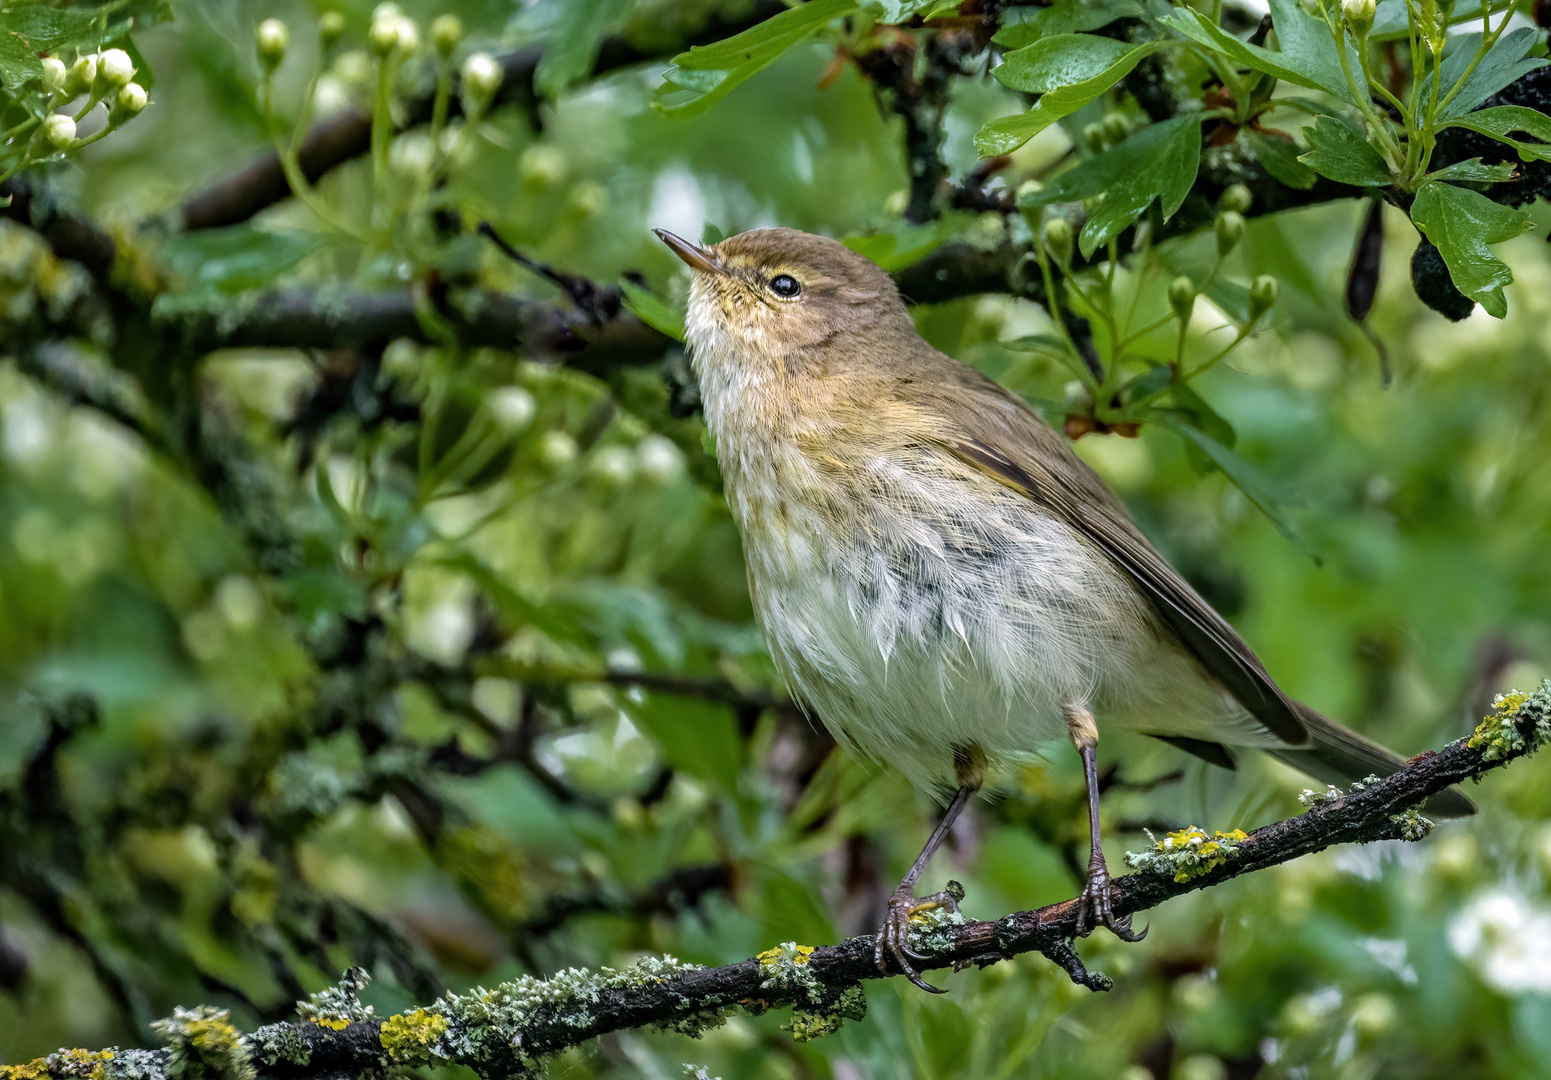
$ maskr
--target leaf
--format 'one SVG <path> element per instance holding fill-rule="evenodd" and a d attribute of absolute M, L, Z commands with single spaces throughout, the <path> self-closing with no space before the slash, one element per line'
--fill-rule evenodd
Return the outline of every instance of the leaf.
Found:
<path fill-rule="evenodd" d="M 962 222 L 950 213 L 931 221 L 919 224 L 898 222 L 891 232 L 864 236 L 846 237 L 842 242 L 851 249 L 867 257 L 889 272 L 897 271 L 919 260 L 938 248 L 956 233 Z"/>
<path fill-rule="evenodd" d="M 168 239 L 162 249 L 162 254 L 174 276 L 182 279 L 180 291 L 197 293 L 210 291 L 230 295 L 270 286 L 281 274 L 324 246 L 328 239 L 321 234 L 295 230 L 276 231 L 262 230 L 245 223 L 226 228 L 177 233 Z"/>
<path fill-rule="evenodd" d="M 1483 134 L 1514 147 L 1523 161 L 1537 159 L 1551 162 L 1551 116 L 1531 108 L 1504 105 L 1480 110 L 1450 121 L 1439 127 L 1460 127 Z M 1510 133 L 1523 131 L 1542 141 L 1538 143 L 1529 143 L 1510 137 Z"/>
<path fill-rule="evenodd" d="M 1513 180 L 1516 174 L 1516 169 L 1512 164 L 1506 163 L 1487 165 L 1482 163 L 1482 158 L 1475 157 L 1426 174 L 1425 180 L 1446 181 L 1457 183 L 1497 183 Z"/>
<path fill-rule="evenodd" d="M 1342 70 L 1337 46 L 1323 20 L 1303 11 L 1295 0 L 1271 0 L 1270 8 L 1280 47 L 1277 52 L 1247 43 L 1227 33 L 1193 9 L 1181 8 L 1159 20 L 1183 36 L 1216 52 L 1224 53 L 1238 62 L 1287 82 L 1331 94 L 1350 104 L 1356 102 Z M 1354 72 L 1360 69 L 1355 52 L 1347 43 L 1348 62 Z"/>
<path fill-rule="evenodd" d="M 1001 26 L 991 40 L 1006 50 L 1020 49 L 1040 39 L 1060 34 L 1080 33 L 1099 29 L 1120 18 L 1140 15 L 1143 7 L 1134 0 L 1058 0 L 1047 7 L 1012 7 L 1003 12 Z"/>
<path fill-rule="evenodd" d="M 926 12 L 937 4 L 940 0 L 861 0 L 862 9 L 871 12 L 880 24 L 897 24 L 907 21 L 915 16 Z"/>
<path fill-rule="evenodd" d="M 1294 141 L 1245 128 L 1241 133 L 1268 174 L 1280 182 L 1295 189 L 1306 190 L 1312 187 L 1319 175 L 1298 159 L 1299 149 Z"/>
<path fill-rule="evenodd" d="M 628 0 L 561 0 L 558 16 L 545 43 L 543 52 L 534 77 L 535 86 L 544 97 L 552 99 L 591 73 L 604 34 L 628 7 Z"/>
<path fill-rule="evenodd" d="M 624 307 L 643 322 L 664 334 L 682 342 L 685 336 L 684 326 L 685 318 L 684 313 L 672 307 L 646 289 L 628 280 L 621 279 Z"/>
<path fill-rule="evenodd" d="M 1500 37 L 1459 90 L 1437 116 L 1440 121 L 1453 119 L 1469 113 L 1489 97 L 1529 72 L 1545 65 L 1548 61 L 1526 56 L 1542 39 L 1542 33 L 1531 27 L 1522 27 Z M 1444 97 L 1452 92 L 1478 51 L 1481 40 L 1480 32 L 1452 37 L 1453 46 L 1444 58 L 1438 70 Z M 1422 86 L 1423 100 L 1428 100 L 1432 91 L 1433 74 L 1429 74 Z"/>
<path fill-rule="evenodd" d="M 858 7 L 858 0 L 813 0 L 785 11 L 729 39 L 706 46 L 698 46 L 674 57 L 653 102 L 664 113 L 683 116 L 699 114 L 778 58 L 784 51 L 809 37 L 834 19 L 851 13 Z"/>
<path fill-rule="evenodd" d="M 31 79 L 41 78 L 42 72 L 39 53 L 53 51 L 67 44 L 84 43 L 91 34 L 96 12 L 61 10 L 50 6 L 32 4 L 0 11 L 0 82 L 12 91 Z"/>
<path fill-rule="evenodd" d="M 1080 247 L 1085 257 L 1129 226 L 1157 197 L 1166 220 L 1176 212 L 1195 181 L 1200 159 L 1200 121 L 1197 115 L 1185 115 L 1140 129 L 1118 145 L 1064 173 L 1039 190 L 1021 196 L 1019 206 L 1037 206 L 1102 196 L 1079 235 Z"/>
<path fill-rule="evenodd" d="M 976 150 L 985 158 L 1012 152 L 1048 126 L 1074 112 L 1115 85 L 1145 57 L 1169 44 L 1161 39 L 1135 44 L 1084 34 L 1058 34 L 1007 55 L 1003 64 L 993 70 L 993 76 L 1011 89 L 1042 94 L 1034 107 L 1025 113 L 992 121 L 981 128 L 975 139 Z"/>
<path fill-rule="evenodd" d="M 742 757 L 741 743 L 734 718 L 728 706 L 650 691 L 638 702 L 623 697 L 621 703 L 633 722 L 657 743 L 668 765 L 715 784 L 725 792 L 736 792 Z"/>
<path fill-rule="evenodd" d="M 1496 318 L 1505 318 L 1507 307 L 1502 288 L 1513 280 L 1512 272 L 1487 247 L 1518 236 L 1532 227 L 1528 213 L 1498 204 L 1469 189 L 1429 180 L 1419 186 L 1411 210 L 1411 219 L 1441 254 L 1456 288 Z"/>
<path fill-rule="evenodd" d="M 1271 481 L 1234 451 L 1188 421 L 1188 415 L 1177 411 L 1149 410 L 1149 419 L 1177 433 L 1219 467 L 1232 483 L 1241 490 L 1287 539 L 1317 562 L 1321 561 L 1280 506 Z"/>
<path fill-rule="evenodd" d="M 1179 407 L 1194 417 L 1195 426 L 1229 450 L 1236 446 L 1236 432 L 1231 423 L 1219 414 L 1194 388 L 1188 381 L 1180 380 L 1173 384 L 1172 396 Z"/>
<path fill-rule="evenodd" d="M 1320 116 L 1303 132 L 1311 150 L 1297 159 L 1318 173 L 1338 182 L 1360 186 L 1387 187 L 1393 185 L 1394 179 L 1382 157 L 1353 129 L 1341 121 L 1329 116 Z"/>

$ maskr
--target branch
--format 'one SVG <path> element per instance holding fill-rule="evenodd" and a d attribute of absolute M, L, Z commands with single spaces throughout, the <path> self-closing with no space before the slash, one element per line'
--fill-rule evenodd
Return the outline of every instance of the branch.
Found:
<path fill-rule="evenodd" d="M 793 1008 L 793 1035 L 802 1041 L 830 1033 L 865 1014 L 864 981 L 883 977 L 872 962 L 872 939 L 864 936 L 820 948 L 787 943 L 738 963 L 710 969 L 650 958 L 624 971 L 567 971 L 547 981 L 526 977 L 468 995 L 446 995 L 427 1007 L 378 1020 L 356 999 L 365 975 L 351 971 L 340 986 L 299 1004 L 300 1020 L 238 1036 L 222 1011 L 179 1011 L 156 1028 L 171 1045 L 165 1050 L 116 1052 L 109 1058 L 76 1050 L 0 1070 L 0 1080 L 86 1080 L 176 1080 L 196 1058 L 220 1077 L 277 1080 L 369 1074 L 388 1065 L 461 1064 L 487 1077 L 531 1076 L 548 1056 L 608 1033 L 645 1027 L 699 1035 L 739 1008 L 756 1013 L 779 1007 Z M 1534 751 L 1551 739 L 1551 679 L 1533 694 L 1504 694 L 1473 736 L 1420 756 L 1394 775 L 1308 798 L 1308 812 L 1210 847 L 1185 844 L 1127 858 L 1140 869 L 1115 881 L 1115 913 L 1121 916 L 1147 911 L 1172 898 L 1342 843 L 1421 837 L 1429 824 L 1414 812 L 1431 796 Z M 1061 966 L 1076 983 L 1098 991 L 1111 987 L 1107 976 L 1087 971 L 1073 948 L 1078 901 L 1074 899 L 992 921 L 963 921 L 938 913 L 918 931 L 911 944 L 929 955 L 922 970 L 986 966 L 1038 951 Z"/>

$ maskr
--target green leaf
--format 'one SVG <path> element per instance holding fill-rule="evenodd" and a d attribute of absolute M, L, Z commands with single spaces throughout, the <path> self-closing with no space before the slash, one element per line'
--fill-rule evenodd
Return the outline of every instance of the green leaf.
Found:
<path fill-rule="evenodd" d="M 1339 182 L 1360 186 L 1387 187 L 1393 185 L 1394 179 L 1382 157 L 1350 126 L 1332 117 L 1320 115 L 1304 133 L 1311 150 L 1297 159 L 1321 175 Z"/>
<path fill-rule="evenodd" d="M 1056 34 L 1007 55 L 1003 64 L 993 71 L 993 77 L 1012 89 L 1042 94 L 1032 109 L 1020 115 L 1000 118 L 983 126 L 975 138 L 976 149 L 984 158 L 1009 153 L 1058 120 L 1073 113 L 1115 85 L 1145 57 L 1169 44 L 1160 40 L 1133 44 L 1085 34 Z"/>
<path fill-rule="evenodd" d="M 707 46 L 698 46 L 676 56 L 664 76 L 666 82 L 658 89 L 654 104 L 665 113 L 683 116 L 698 114 L 777 59 L 786 50 L 803 41 L 833 20 L 855 11 L 859 0 L 809 0 L 733 37 Z"/>
<path fill-rule="evenodd" d="M 1160 363 L 1143 373 L 1132 378 L 1119 388 L 1117 395 L 1125 405 L 1133 405 L 1147 401 L 1167 388 L 1174 375 L 1174 369 L 1168 363 Z"/>
<path fill-rule="evenodd" d="M 929 222 L 918 224 L 898 222 L 890 232 L 871 235 L 845 237 L 842 242 L 852 250 L 867 257 L 889 272 L 897 271 L 925 257 L 955 235 L 962 223 L 959 215 L 950 213 Z"/>
<path fill-rule="evenodd" d="M 1478 302 L 1491 316 L 1505 318 L 1507 307 L 1502 288 L 1513 280 L 1512 271 L 1493 254 L 1487 245 L 1503 242 L 1532 228 L 1527 212 L 1500 205 L 1469 189 L 1428 180 L 1418 188 L 1411 210 L 1412 221 L 1438 250 L 1448 268 L 1453 284 L 1466 296 Z"/>
<path fill-rule="evenodd" d="M 180 279 L 178 291 L 198 294 L 212 292 L 229 295 L 270 286 L 283 273 L 326 245 L 328 239 L 320 234 L 297 230 L 275 231 L 257 229 L 247 223 L 226 228 L 177 233 L 168 238 L 162 249 L 162 255 L 173 275 Z"/>
<path fill-rule="evenodd" d="M 1179 407 L 1194 418 L 1194 426 L 1231 451 L 1236 444 L 1236 432 L 1231 423 L 1219 414 L 1194 388 L 1188 381 L 1181 380 L 1174 383 L 1172 390 L 1173 399 Z"/>
<path fill-rule="evenodd" d="M 1527 57 L 1544 35 L 1532 27 L 1521 27 L 1498 39 L 1455 96 L 1439 113 L 1439 121 L 1461 117 L 1473 110 L 1489 97 L 1529 72 L 1545 65 L 1547 60 Z M 1481 33 L 1470 33 L 1451 38 L 1452 47 L 1439 66 L 1440 85 L 1446 97 L 1464 75 L 1480 46 Z M 1430 99 L 1433 76 L 1429 74 L 1422 86 L 1423 100 Z"/>
<path fill-rule="evenodd" d="M 1298 159 L 1299 149 L 1295 141 L 1244 128 L 1241 133 L 1269 175 L 1280 182 L 1295 189 L 1306 190 L 1312 187 L 1318 178 L 1317 174 Z"/>
<path fill-rule="evenodd" d="M 1287 82 L 1331 94 L 1350 104 L 1357 104 L 1342 69 L 1340 54 L 1324 20 L 1304 11 L 1295 0 L 1270 0 L 1270 9 L 1280 48 L 1275 52 L 1243 41 L 1227 33 L 1193 9 L 1181 8 L 1159 20 L 1181 35 L 1216 52 L 1224 53 L 1237 62 Z M 1350 43 L 1345 46 L 1349 65 L 1354 73 L 1359 70 L 1359 61 Z"/>
<path fill-rule="evenodd" d="M 0 11 L 0 81 L 12 91 L 28 81 L 42 76 L 39 52 L 51 52 L 67 44 L 85 43 L 91 34 L 96 12 L 61 10 L 50 6 L 30 4 Z"/>
<path fill-rule="evenodd" d="M 544 97 L 552 99 L 591 73 L 603 36 L 628 8 L 630 0 L 563 0 L 559 5 L 559 15 L 553 25 L 534 76 L 535 86 Z"/>
<path fill-rule="evenodd" d="M 1514 147 L 1523 161 L 1537 159 L 1551 162 L 1551 116 L 1531 108 L 1516 106 L 1498 106 L 1477 111 L 1451 121 L 1439 127 L 1460 127 L 1483 134 Z M 1542 141 L 1538 143 L 1524 142 L 1510 136 L 1516 132 L 1525 132 Z"/>
<path fill-rule="evenodd" d="M 1148 414 L 1149 419 L 1176 433 L 1211 460 L 1250 500 L 1290 542 L 1312 558 L 1319 560 L 1281 506 L 1272 481 L 1234 451 L 1195 425 L 1193 416 L 1176 411 L 1151 410 Z"/>
<path fill-rule="evenodd" d="M 877 22 L 884 24 L 897 24 L 907 21 L 916 15 L 926 13 L 937 4 L 940 0 L 860 0 L 862 9 L 872 14 Z"/>
<path fill-rule="evenodd" d="M 621 279 L 624 306 L 641 321 L 668 336 L 682 342 L 685 335 L 684 326 L 685 316 L 683 312 L 674 308 L 644 288 L 628 280 Z"/>
<path fill-rule="evenodd" d="M 1176 212 L 1195 181 L 1200 159 L 1200 121 L 1197 115 L 1185 115 L 1140 129 L 1118 145 L 1076 166 L 1039 190 L 1025 194 L 1019 201 L 1020 206 L 1038 206 L 1103 196 L 1093 209 L 1079 236 L 1080 249 L 1086 257 L 1130 225 L 1155 198 L 1159 199 L 1165 220 Z"/>
<path fill-rule="evenodd" d="M 1427 174 L 1425 180 L 1448 181 L 1454 183 L 1498 183 L 1512 180 L 1516 174 L 1516 169 L 1512 164 L 1506 163 L 1487 165 L 1482 163 L 1482 159 L 1478 157 L 1459 162 Z"/>
<path fill-rule="evenodd" d="M 1143 7 L 1134 0 L 1057 0 L 1047 7 L 1010 7 L 1001 15 L 1001 27 L 993 37 L 994 43 L 1007 50 L 1020 49 L 1040 39 L 1060 34 L 1080 33 L 1099 29 L 1120 18 L 1140 15 Z"/>
<path fill-rule="evenodd" d="M 657 692 L 648 692 L 639 703 L 623 696 L 621 703 L 635 724 L 657 743 L 668 765 L 715 784 L 725 792 L 736 792 L 742 757 L 741 742 L 734 719 L 728 706 Z"/>

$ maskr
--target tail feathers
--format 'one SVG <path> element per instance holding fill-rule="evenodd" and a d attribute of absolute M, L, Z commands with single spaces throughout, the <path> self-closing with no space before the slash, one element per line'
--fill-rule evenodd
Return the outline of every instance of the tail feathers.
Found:
<path fill-rule="evenodd" d="M 1269 749 L 1270 753 L 1279 760 L 1326 783 L 1342 786 L 1370 775 L 1388 776 L 1408 764 L 1403 758 L 1323 716 L 1301 703 L 1295 705 L 1296 712 L 1308 730 L 1309 745 L 1303 748 Z M 1432 796 L 1423 807 L 1428 814 L 1443 817 L 1461 817 L 1473 815 L 1476 811 L 1474 803 L 1455 787 Z"/>

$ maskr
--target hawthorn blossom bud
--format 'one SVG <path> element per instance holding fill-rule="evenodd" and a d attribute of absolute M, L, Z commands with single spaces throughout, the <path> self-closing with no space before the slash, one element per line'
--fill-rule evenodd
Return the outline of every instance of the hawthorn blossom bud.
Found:
<path fill-rule="evenodd" d="M 320 16 L 318 22 L 318 31 L 320 44 L 324 52 L 332 49 L 342 37 L 346 27 L 344 15 L 337 11 L 329 11 Z"/>
<path fill-rule="evenodd" d="M 94 84 L 97 75 L 98 63 L 97 53 L 80 55 L 69 69 L 65 87 L 66 94 L 72 97 L 85 92 Z"/>
<path fill-rule="evenodd" d="M 508 386 L 492 391 L 487 400 L 487 405 L 493 418 L 503 431 L 509 434 L 516 434 L 526 429 L 535 416 L 537 409 L 533 396 L 522 387 Z"/>
<path fill-rule="evenodd" d="M 1084 144 L 1091 153 L 1098 154 L 1104 150 L 1106 142 L 1104 125 L 1098 122 L 1093 122 L 1084 126 L 1082 133 Z"/>
<path fill-rule="evenodd" d="M 1356 37 L 1364 37 L 1371 29 L 1375 20 L 1376 8 L 1376 0 L 1342 0 L 1342 14 L 1347 25 Z"/>
<path fill-rule="evenodd" d="M 1102 123 L 1103 130 L 1106 141 L 1111 144 L 1117 144 L 1124 141 L 1130 135 L 1130 124 L 1125 115 L 1118 112 L 1111 112 L 1104 116 Z"/>
<path fill-rule="evenodd" d="M 96 77 L 106 88 L 117 89 L 127 84 L 134 76 L 136 69 L 127 53 L 121 49 L 108 49 L 99 55 Z"/>
<path fill-rule="evenodd" d="M 1243 238 L 1246 227 L 1245 219 L 1240 213 L 1226 209 L 1216 217 L 1215 230 L 1219 257 L 1226 257 Z"/>
<path fill-rule="evenodd" d="M 400 48 L 401 24 L 407 21 L 396 4 L 390 3 L 381 3 L 374 10 L 367 37 L 369 48 L 373 54 L 379 57 L 385 57 Z"/>
<path fill-rule="evenodd" d="M 1071 226 L 1064 218 L 1054 217 L 1044 225 L 1043 238 L 1045 248 L 1058 264 L 1065 266 L 1069 263 L 1072 254 L 1073 238 Z"/>
<path fill-rule="evenodd" d="M 65 86 L 69 73 L 62 61 L 53 57 L 45 57 L 40 61 L 43 72 L 42 79 L 45 90 L 52 94 Z"/>
<path fill-rule="evenodd" d="M 464 27 L 462 21 L 455 14 L 442 14 L 434 19 L 430 26 L 430 34 L 433 45 L 438 55 L 444 60 L 448 59 L 464 36 Z"/>
<path fill-rule="evenodd" d="M 285 23 L 276 18 L 269 18 L 260 23 L 256 31 L 255 40 L 257 54 L 261 65 L 266 72 L 273 71 L 283 60 L 289 45 L 289 31 Z"/>
<path fill-rule="evenodd" d="M 1188 276 L 1180 275 L 1173 280 L 1168 289 L 1168 301 L 1176 317 L 1183 322 L 1189 321 L 1198 291 L 1194 283 Z"/>
<path fill-rule="evenodd" d="M 636 448 L 637 466 L 643 478 L 658 485 L 664 485 L 676 480 L 684 470 L 683 455 L 671 440 L 659 434 L 651 434 L 642 439 Z"/>
<path fill-rule="evenodd" d="M 114 101 L 113 112 L 119 114 L 125 118 L 136 115 L 144 109 L 148 102 L 148 96 L 146 91 L 139 83 L 131 82 L 120 90 Z"/>
<path fill-rule="evenodd" d="M 1251 322 L 1258 320 L 1276 301 L 1279 295 L 1279 282 L 1271 275 L 1261 275 L 1256 277 L 1252 283 L 1249 295 L 1249 313 Z"/>
<path fill-rule="evenodd" d="M 43 127 L 45 136 L 56 149 L 66 149 L 74 143 L 76 138 L 76 124 L 70 116 L 60 113 L 56 113 L 49 116 L 45 121 Z"/>
<path fill-rule="evenodd" d="M 1235 183 L 1225 190 L 1219 200 L 1219 209 L 1245 214 L 1253 204 L 1253 194 L 1247 186 L 1241 183 Z"/>
<path fill-rule="evenodd" d="M 465 111 L 480 112 L 487 106 L 501 84 L 503 75 L 501 67 L 489 53 L 477 52 L 470 55 L 464 62 L 461 68 L 462 87 L 464 96 L 477 107 Z"/>

